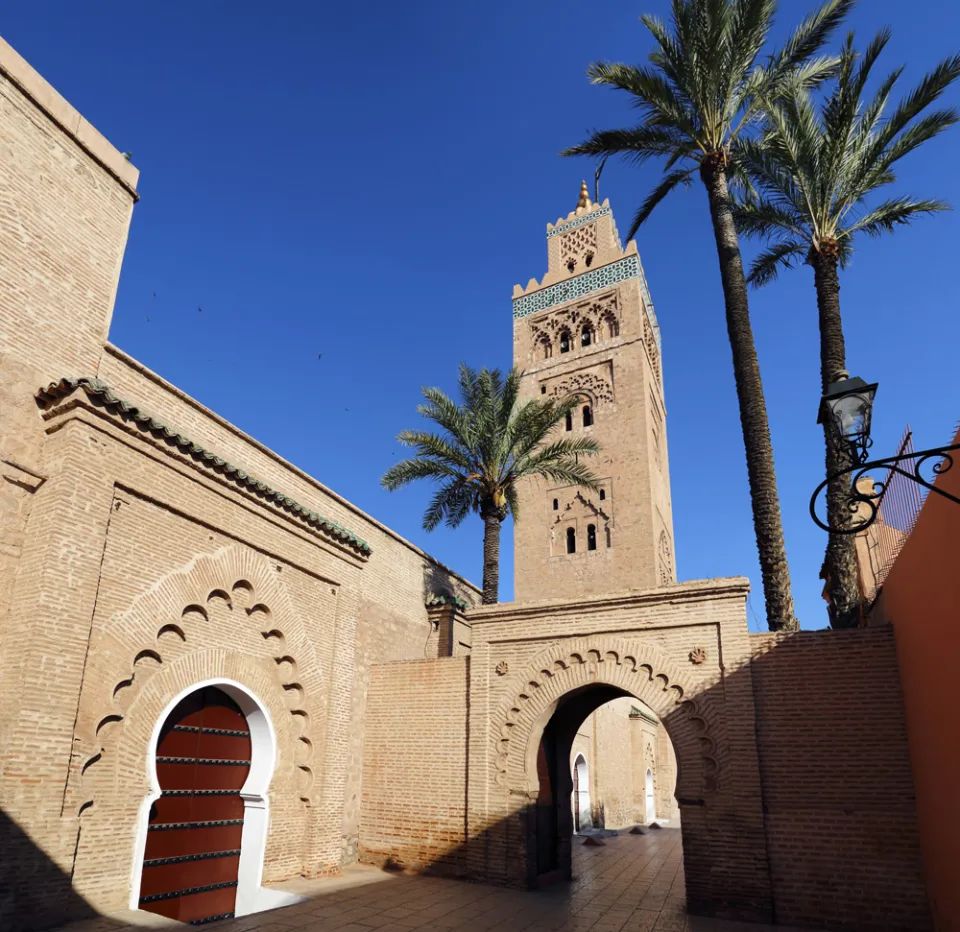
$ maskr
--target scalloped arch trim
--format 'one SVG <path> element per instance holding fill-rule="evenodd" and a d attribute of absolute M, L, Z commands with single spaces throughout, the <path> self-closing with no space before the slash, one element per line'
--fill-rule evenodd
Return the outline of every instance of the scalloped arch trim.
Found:
<path fill-rule="evenodd" d="M 591 684 L 617 686 L 650 706 L 660 718 L 672 739 L 678 760 L 677 798 L 697 799 L 716 791 L 718 766 L 715 736 L 717 729 L 711 702 L 698 695 L 701 688 L 690 682 L 655 649 L 636 641 L 598 637 L 555 642 L 535 656 L 507 685 L 505 696 L 493 718 L 491 732 L 495 747 L 496 782 L 506 789 L 528 791 L 536 778 L 527 772 L 527 749 L 544 725 L 543 719 L 551 706 L 572 690 Z"/>

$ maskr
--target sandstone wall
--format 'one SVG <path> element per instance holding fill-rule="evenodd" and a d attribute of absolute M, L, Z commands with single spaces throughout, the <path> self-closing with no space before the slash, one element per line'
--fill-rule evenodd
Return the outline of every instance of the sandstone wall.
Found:
<path fill-rule="evenodd" d="M 922 930 L 930 927 L 920 857 L 913 784 L 908 753 L 903 702 L 899 684 L 893 628 L 887 627 L 846 631 L 803 632 L 791 635 L 751 635 L 756 654 L 752 664 L 757 714 L 757 731 L 771 876 L 777 920 L 785 924 L 815 924 L 861 930 Z"/>
<path fill-rule="evenodd" d="M 360 856 L 362 861 L 450 875 L 465 874 L 467 733 L 470 726 L 468 695 L 469 657 L 456 657 L 372 666 L 368 698 L 360 834 Z"/>
<path fill-rule="evenodd" d="M 0 710 L 0 833 L 5 884 L 0 899 L 0 927 L 30 927 L 90 911 L 129 906 L 143 802 L 150 787 L 147 760 L 151 732 L 172 697 L 205 678 L 228 677 L 258 694 L 274 724 L 278 745 L 264 873 L 267 881 L 333 870 L 356 857 L 366 693 L 371 663 L 425 657 L 433 633 L 424 602 L 438 590 L 477 602 L 477 590 L 379 523 L 106 342 L 138 172 L 5 43 L 0 43 L 0 241 L 5 261 L 0 283 Z M 314 511 L 370 543 L 372 557 L 302 518 Z M 236 469 L 296 500 L 297 511 L 237 482 Z M 38 404 L 39 387 L 77 377 L 102 380 L 111 390 L 67 384 Z"/>
<path fill-rule="evenodd" d="M 632 733 L 637 729 L 629 717 L 630 708 L 633 703 L 631 699 L 619 699 L 602 706 L 593 713 L 596 731 L 595 782 L 596 805 L 600 808 L 603 818 L 602 824 L 605 828 L 616 829 L 630 826 L 643 820 L 642 813 L 638 815 L 636 797 L 637 791 L 634 781 L 634 768 L 635 752 Z"/>

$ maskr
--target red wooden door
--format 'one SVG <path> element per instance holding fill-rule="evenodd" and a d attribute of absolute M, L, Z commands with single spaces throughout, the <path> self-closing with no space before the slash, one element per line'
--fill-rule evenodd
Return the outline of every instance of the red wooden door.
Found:
<path fill-rule="evenodd" d="M 188 696 L 175 707 L 163 725 L 158 742 L 156 765 L 162 795 L 151 808 L 141 880 L 139 908 L 194 925 L 234 915 L 244 808 L 239 792 L 248 776 L 251 753 L 249 727 L 241 710 L 225 693 L 214 687 L 207 687 Z"/>

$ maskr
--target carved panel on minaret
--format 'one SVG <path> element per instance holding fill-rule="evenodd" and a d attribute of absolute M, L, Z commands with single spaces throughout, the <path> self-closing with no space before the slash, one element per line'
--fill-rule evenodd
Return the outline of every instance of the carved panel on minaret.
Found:
<path fill-rule="evenodd" d="M 568 553 L 567 531 L 572 528 L 579 543 L 574 552 L 590 551 L 588 549 L 605 550 L 612 546 L 614 524 L 612 508 L 612 481 L 608 478 L 600 481 L 600 492 L 594 492 L 587 489 L 571 486 L 548 490 L 547 495 L 551 520 L 551 555 L 557 556 Z M 588 531 L 589 527 L 594 527 L 593 536 L 594 547 L 589 548 Z"/>
<path fill-rule="evenodd" d="M 661 530 L 658 546 L 659 564 L 659 580 L 661 585 L 670 585 L 674 583 L 675 579 L 675 574 L 673 566 L 673 556 L 670 541 L 665 530 Z"/>
<path fill-rule="evenodd" d="M 560 238 L 560 256 L 561 264 L 571 273 L 590 267 L 597 252 L 597 227 L 595 223 L 590 223 L 562 234 Z"/>
<path fill-rule="evenodd" d="M 653 372 L 658 385 L 662 384 L 661 368 L 660 361 L 660 351 L 648 316 L 645 312 L 643 315 L 644 335 L 644 343 L 650 363 Z"/>
<path fill-rule="evenodd" d="M 547 388 L 546 393 L 559 399 L 571 395 L 582 395 L 592 400 L 593 404 L 598 406 L 615 401 L 612 366 L 610 360 L 569 374 L 545 380 L 541 384 Z"/>
<path fill-rule="evenodd" d="M 532 349 L 536 359 L 545 359 L 568 353 L 572 356 L 584 350 L 618 337 L 620 333 L 620 313 L 616 291 L 612 291 L 533 319 L 529 323 Z M 585 327 L 590 336 L 588 340 L 584 335 Z"/>

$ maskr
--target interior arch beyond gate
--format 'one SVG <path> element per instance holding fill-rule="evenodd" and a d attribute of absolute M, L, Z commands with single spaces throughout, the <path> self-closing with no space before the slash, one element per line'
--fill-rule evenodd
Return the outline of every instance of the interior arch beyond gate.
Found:
<path fill-rule="evenodd" d="M 577 702 L 588 710 L 618 696 L 630 695 L 647 704 L 662 721 L 675 748 L 678 767 L 676 797 L 680 807 L 688 904 L 690 912 L 769 921 L 772 914 L 756 745 L 752 687 L 730 689 L 721 674 L 719 682 L 699 683 L 683 674 L 654 647 L 639 640 L 600 636 L 557 640 L 535 656 L 518 675 L 510 677 L 492 722 L 494 782 L 502 791 L 505 835 L 519 840 L 510 859 L 529 887 L 538 885 L 538 753 L 544 732 L 562 702 Z M 570 834 L 561 822 L 557 870 L 562 877 L 571 877 Z M 572 791 L 572 776 L 563 769 L 556 793 L 564 798 Z M 560 818 L 573 824 L 570 805 L 560 805 Z"/>

